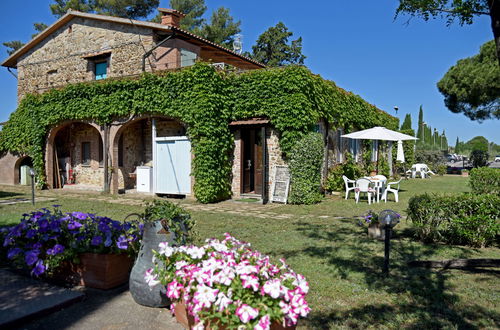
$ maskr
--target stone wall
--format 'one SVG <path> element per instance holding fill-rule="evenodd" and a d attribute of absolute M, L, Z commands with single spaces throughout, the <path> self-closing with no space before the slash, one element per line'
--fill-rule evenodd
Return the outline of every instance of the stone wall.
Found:
<path fill-rule="evenodd" d="M 104 173 L 103 164 L 99 162 L 99 152 L 101 135 L 95 128 L 85 124 L 76 124 L 72 130 L 72 132 L 70 144 L 72 145 L 71 162 L 75 178 L 75 184 L 94 186 L 98 186 L 102 187 L 104 183 Z M 83 164 L 82 155 L 82 145 L 85 141 L 90 143 L 90 163 L 86 164 Z"/>
<path fill-rule="evenodd" d="M 142 57 L 145 52 L 153 47 L 153 39 L 151 29 L 127 25 L 81 18 L 76 17 L 53 33 L 43 41 L 21 57 L 18 62 L 18 95 L 19 101 L 26 93 L 41 92 L 68 84 L 94 80 L 94 65 L 93 58 L 87 56 L 98 55 L 105 56 L 109 53 L 108 77 L 118 77 L 141 74 L 142 70 Z M 151 70 L 148 64 L 147 71 Z"/>
<path fill-rule="evenodd" d="M 0 154 L 0 184 L 10 185 L 19 184 L 19 164 L 23 157 L 22 155 L 11 153 L 9 152 L 4 154 Z"/>

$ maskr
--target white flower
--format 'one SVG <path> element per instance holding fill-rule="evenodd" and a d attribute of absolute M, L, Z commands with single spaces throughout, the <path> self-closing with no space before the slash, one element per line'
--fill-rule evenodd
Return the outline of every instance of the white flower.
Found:
<path fill-rule="evenodd" d="M 308 283 L 303 275 L 298 274 L 295 281 L 292 284 L 300 288 L 301 291 L 305 294 L 307 294 L 309 290 L 309 286 Z"/>
<path fill-rule="evenodd" d="M 170 247 L 168 244 L 168 242 L 163 242 L 159 243 L 159 253 L 164 256 L 169 257 L 174 253 L 174 248 Z"/>
<path fill-rule="evenodd" d="M 192 247 L 187 249 L 187 253 L 194 259 L 201 259 L 205 253 L 205 249 L 203 248 L 199 248 L 194 246 Z"/>
<path fill-rule="evenodd" d="M 148 269 L 145 273 L 145 274 L 144 278 L 147 284 L 151 287 L 153 287 L 160 283 L 160 282 L 157 278 L 156 274 L 153 274 L 153 269 Z"/>
<path fill-rule="evenodd" d="M 213 302 L 215 302 L 219 290 L 215 289 L 213 289 L 203 284 L 199 284 L 201 285 L 198 285 L 197 290 L 194 295 L 194 300 L 195 300 L 203 307 L 209 308 Z"/>
<path fill-rule="evenodd" d="M 236 314 L 240 319 L 243 323 L 247 323 L 251 320 L 256 318 L 259 314 L 258 310 L 253 308 L 248 305 L 244 304 L 242 305 L 236 309 Z"/>
<path fill-rule="evenodd" d="M 232 281 L 235 277 L 235 275 L 233 271 L 229 268 L 225 268 L 215 275 L 214 279 L 215 281 L 225 285 L 228 286 L 232 283 Z"/>
<path fill-rule="evenodd" d="M 232 300 L 227 297 L 223 292 L 221 292 L 217 295 L 217 299 L 215 303 L 215 304 L 218 308 L 218 311 L 222 311 L 228 307 L 232 302 Z"/>

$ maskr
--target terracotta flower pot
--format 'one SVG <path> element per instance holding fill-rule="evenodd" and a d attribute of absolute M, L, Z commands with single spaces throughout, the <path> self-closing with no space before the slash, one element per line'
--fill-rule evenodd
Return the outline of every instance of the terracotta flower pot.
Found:
<path fill-rule="evenodd" d="M 190 315 L 187 311 L 186 305 L 185 305 L 184 301 L 180 301 L 175 304 L 174 312 L 177 322 L 181 324 L 185 329 L 192 329 L 195 324 L 194 317 Z M 271 330 L 295 330 L 297 326 L 284 327 L 280 324 L 276 322 L 273 322 L 270 327 Z M 227 329 L 226 327 L 217 325 L 217 329 L 222 330 Z M 204 328 L 207 330 L 211 330 L 210 323 Z"/>
<path fill-rule="evenodd" d="M 71 284 L 100 289 L 110 289 L 128 282 L 129 278 L 129 274 L 133 264 L 133 260 L 127 254 L 108 254 L 84 253 L 79 256 L 80 264 L 68 263 L 64 263 L 55 275 L 56 280 L 62 280 Z"/>

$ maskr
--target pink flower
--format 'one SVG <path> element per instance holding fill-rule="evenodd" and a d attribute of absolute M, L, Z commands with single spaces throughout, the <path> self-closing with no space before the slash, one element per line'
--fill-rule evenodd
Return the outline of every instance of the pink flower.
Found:
<path fill-rule="evenodd" d="M 174 281 L 168 284 L 167 289 L 167 297 L 169 297 L 171 299 L 178 299 L 180 298 L 181 290 L 184 287 L 178 283 L 178 282 L 174 280 Z"/>
<path fill-rule="evenodd" d="M 259 287 L 259 283 L 258 278 L 254 275 L 241 275 L 240 277 L 242 281 L 242 286 L 245 288 L 251 288 L 256 292 L 258 291 Z"/>
<path fill-rule="evenodd" d="M 271 279 L 273 280 L 269 280 L 264 284 L 263 289 L 263 291 L 270 296 L 275 299 L 279 297 L 281 292 L 281 285 L 280 280 L 276 279 Z"/>
<path fill-rule="evenodd" d="M 254 330 L 269 330 L 270 328 L 270 319 L 269 315 L 265 315 L 260 319 L 258 323 L 254 328 Z"/>
<path fill-rule="evenodd" d="M 201 307 L 204 307 L 209 308 L 213 302 L 215 302 L 219 290 L 215 289 L 213 289 L 203 284 L 199 284 L 197 287 L 197 291 L 194 294 L 193 301 L 195 301 L 201 305 Z"/>
<path fill-rule="evenodd" d="M 298 274 L 295 281 L 292 283 L 296 286 L 299 287 L 302 293 L 307 294 L 309 290 L 309 286 L 308 283 L 303 275 Z"/>
<path fill-rule="evenodd" d="M 241 305 L 241 306 L 236 309 L 236 314 L 240 319 L 243 323 L 247 323 L 251 320 L 255 319 L 258 315 L 259 313 L 257 309 L 255 309 L 248 305 L 244 304 Z"/>
<path fill-rule="evenodd" d="M 303 297 L 295 297 L 292 300 L 291 304 L 293 308 L 294 313 L 295 313 L 303 317 L 307 316 L 311 310 Z"/>
<path fill-rule="evenodd" d="M 220 292 L 217 297 L 217 301 L 216 299 L 215 304 L 216 305 L 219 312 L 221 312 L 227 308 L 232 302 L 232 300 L 226 296 L 223 292 Z"/>

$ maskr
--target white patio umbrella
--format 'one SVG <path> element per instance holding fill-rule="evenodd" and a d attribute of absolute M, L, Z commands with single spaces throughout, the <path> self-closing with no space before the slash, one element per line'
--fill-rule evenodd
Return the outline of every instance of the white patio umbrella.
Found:
<path fill-rule="evenodd" d="M 418 140 L 415 137 L 388 129 L 384 127 L 375 127 L 343 135 L 341 137 L 355 139 L 380 140 L 391 141 Z"/>
<path fill-rule="evenodd" d="M 398 141 L 398 157 L 399 155 L 399 142 L 406 140 L 418 140 L 418 138 L 405 134 L 388 129 L 384 127 L 373 127 L 373 128 L 342 135 L 341 137 L 345 138 L 358 139 L 375 140 L 394 141 Z M 404 160 L 404 155 L 401 144 L 401 151 L 403 162 Z M 377 168 L 378 166 L 378 153 L 377 151 Z"/>
<path fill-rule="evenodd" d="M 397 150 L 397 154 L 396 161 L 398 161 L 402 163 L 405 163 L 405 159 L 403 147 L 403 144 L 401 140 L 398 141 Z"/>

